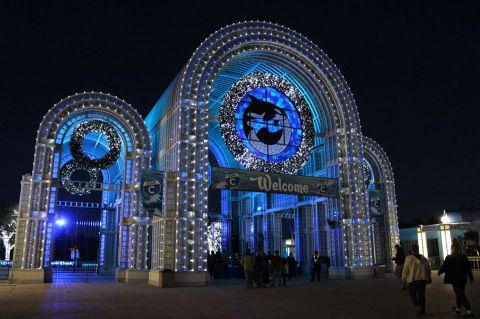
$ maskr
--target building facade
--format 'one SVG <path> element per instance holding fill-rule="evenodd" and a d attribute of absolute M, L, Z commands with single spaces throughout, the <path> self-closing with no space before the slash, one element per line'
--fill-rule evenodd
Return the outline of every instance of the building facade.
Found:
<path fill-rule="evenodd" d="M 247 250 L 294 252 L 298 261 L 307 267 L 314 250 L 330 257 L 332 278 L 356 278 L 372 276 L 374 263 L 389 264 L 398 238 L 397 212 L 393 175 L 388 158 L 378 144 L 362 135 L 357 107 L 349 87 L 338 69 L 328 56 L 307 38 L 283 26 L 264 22 L 245 22 L 230 25 L 214 33 L 200 45 L 143 121 L 129 105 L 108 95 L 93 93 L 80 94 L 59 103 L 49 112 L 40 127 L 32 176 L 24 177 L 16 248 L 14 257 L 17 279 L 48 268 L 52 249 L 49 245 L 60 203 L 54 198 L 58 188 L 76 189 L 76 193 L 94 189 L 102 194 L 101 204 L 110 219 L 100 218 L 99 227 L 111 236 L 100 240 L 100 244 L 119 280 L 149 280 L 155 285 L 164 269 L 174 270 L 176 283 L 186 285 L 203 285 L 207 281 L 206 264 L 208 250 L 212 249 L 241 254 Z M 143 168 L 163 172 L 162 212 L 150 216 L 140 203 L 140 176 Z M 259 189 L 233 190 L 246 171 L 276 176 L 269 189 L 258 181 Z M 106 186 L 76 183 L 72 177 L 75 170 L 83 170 L 90 174 L 86 181 L 94 181 L 96 173 Z M 217 171 L 225 172 L 229 182 L 222 186 L 211 179 Z M 316 183 L 317 190 L 311 191 L 300 180 Z M 61 170 L 67 170 L 64 180 L 58 177 Z M 321 195 L 333 186 L 335 191 L 329 195 Z"/>

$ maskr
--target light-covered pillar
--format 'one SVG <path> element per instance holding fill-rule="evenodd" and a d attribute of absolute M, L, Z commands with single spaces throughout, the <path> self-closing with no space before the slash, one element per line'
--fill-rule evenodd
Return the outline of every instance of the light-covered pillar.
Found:
<path fill-rule="evenodd" d="M 417 226 L 417 240 L 419 248 L 419 253 L 426 257 L 428 260 L 428 253 L 427 240 L 426 233 L 423 229 L 423 227 L 421 224 L 418 228 Z"/>

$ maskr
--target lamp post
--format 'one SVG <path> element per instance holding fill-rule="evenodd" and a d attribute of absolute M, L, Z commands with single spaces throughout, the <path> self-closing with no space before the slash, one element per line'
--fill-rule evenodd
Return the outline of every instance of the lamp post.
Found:
<path fill-rule="evenodd" d="M 444 259 L 447 255 L 448 255 L 450 246 L 451 246 L 452 241 L 451 237 L 450 224 L 450 220 L 445 210 L 444 210 L 442 218 L 441 216 L 442 225 L 441 223 L 439 227 L 440 229 L 440 237 L 443 256 Z"/>
<path fill-rule="evenodd" d="M 423 225 L 419 225 L 417 228 L 417 237 L 419 249 L 419 252 L 428 259 L 428 254 L 427 241 L 426 234 L 423 228 Z"/>

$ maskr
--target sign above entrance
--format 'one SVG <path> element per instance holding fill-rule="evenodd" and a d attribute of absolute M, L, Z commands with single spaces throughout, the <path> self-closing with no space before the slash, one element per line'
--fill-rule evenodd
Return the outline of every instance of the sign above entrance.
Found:
<path fill-rule="evenodd" d="M 275 173 L 268 173 L 216 167 L 212 167 L 212 182 L 213 188 L 222 189 L 227 189 L 241 191 L 263 192 L 292 194 L 308 196 L 338 197 L 338 184 L 336 179 L 328 178 L 281 174 Z"/>

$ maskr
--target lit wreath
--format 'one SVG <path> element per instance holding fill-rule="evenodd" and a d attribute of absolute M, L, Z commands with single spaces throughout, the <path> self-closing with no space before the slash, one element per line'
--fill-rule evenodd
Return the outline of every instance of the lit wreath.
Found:
<path fill-rule="evenodd" d="M 98 169 L 94 168 L 86 168 L 81 166 L 75 162 L 70 162 L 62 167 L 60 179 L 61 183 L 70 194 L 82 196 L 85 195 L 90 194 L 91 190 L 90 189 L 95 187 L 97 181 L 98 175 Z M 74 184 L 71 179 L 73 173 L 78 170 L 86 170 L 89 175 L 89 181 L 85 187 L 79 187 Z"/>
<path fill-rule="evenodd" d="M 71 153 L 76 162 L 82 167 L 89 168 L 104 169 L 109 167 L 119 158 L 121 146 L 120 138 L 114 128 L 110 125 L 101 121 L 95 120 L 80 124 L 74 131 L 69 144 Z M 97 132 L 103 134 L 109 144 L 109 152 L 101 158 L 97 159 L 91 159 L 82 151 L 82 145 L 86 134 L 92 132 Z"/>
<path fill-rule="evenodd" d="M 242 78 L 235 83 L 226 95 L 222 103 L 219 116 L 219 120 L 222 137 L 235 158 L 246 168 L 252 170 L 290 174 L 295 174 L 309 160 L 313 146 L 314 130 L 312 119 L 312 114 L 308 105 L 298 89 L 285 80 L 274 75 L 262 73 L 253 73 Z M 267 154 L 262 158 L 253 146 L 245 144 L 259 143 L 249 141 L 245 142 L 245 132 L 240 132 L 237 123 L 241 122 L 236 116 L 240 102 L 245 104 L 245 99 L 251 98 L 253 104 L 253 99 L 258 100 L 251 97 L 250 93 L 262 88 L 273 90 L 275 94 L 287 96 L 290 109 L 286 111 L 282 111 L 280 107 L 276 107 L 278 112 L 290 112 L 298 127 L 290 128 L 290 139 L 296 134 L 294 145 L 282 146 L 289 149 L 279 156 L 271 156 Z M 264 121 L 263 125 L 270 125 Z M 251 133 L 252 128 L 249 127 Z"/>
<path fill-rule="evenodd" d="M 366 160 L 364 160 L 363 163 L 364 181 L 366 187 L 368 188 L 368 187 L 371 183 L 373 181 L 373 177 L 372 172 L 370 166 Z"/>

